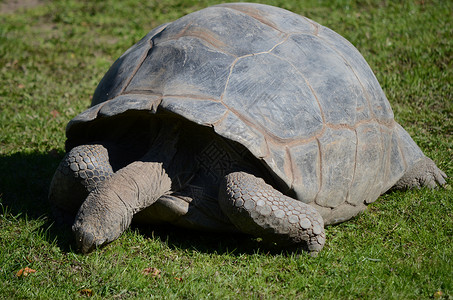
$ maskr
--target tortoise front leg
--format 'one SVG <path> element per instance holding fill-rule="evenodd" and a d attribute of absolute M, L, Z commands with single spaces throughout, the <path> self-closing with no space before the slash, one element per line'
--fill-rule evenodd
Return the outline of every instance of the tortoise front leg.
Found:
<path fill-rule="evenodd" d="M 306 250 L 314 254 L 320 251 L 324 245 L 325 239 L 324 224 L 321 215 L 312 207 L 302 202 L 284 195 L 266 183 L 261 179 L 249 174 L 242 172 L 235 172 L 226 176 L 221 184 L 219 196 L 219 203 L 222 210 L 228 217 L 233 224 L 242 232 L 263 238 L 264 241 L 275 242 L 280 245 L 300 245 Z"/>
<path fill-rule="evenodd" d="M 49 200 L 54 216 L 57 221 L 64 223 L 72 223 L 79 208 L 89 193 L 93 190 L 103 181 L 109 178 L 113 175 L 113 171 L 109 161 L 109 156 L 108 151 L 102 144 L 90 144 L 75 147 L 67 153 L 59 165 L 54 175 L 50 186 L 49 195 Z"/>
<path fill-rule="evenodd" d="M 171 187 L 171 180 L 166 173 L 162 166 L 162 163 L 136 161 L 119 170 L 109 179 L 105 181 L 90 193 L 79 209 L 74 223 L 72 229 L 75 235 L 78 248 L 85 253 L 91 251 L 96 247 L 110 242 L 116 239 L 128 228 L 131 223 L 133 215 L 154 203 L 158 198 L 170 191 Z"/>

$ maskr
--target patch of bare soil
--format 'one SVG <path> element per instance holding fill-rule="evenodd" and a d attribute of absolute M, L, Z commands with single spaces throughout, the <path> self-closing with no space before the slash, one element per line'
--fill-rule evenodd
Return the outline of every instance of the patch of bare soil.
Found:
<path fill-rule="evenodd" d="M 0 2 L 0 13 L 4 14 L 13 13 L 21 9 L 26 9 L 35 7 L 43 3 L 43 1 L 41 0 L 8 0 Z"/>

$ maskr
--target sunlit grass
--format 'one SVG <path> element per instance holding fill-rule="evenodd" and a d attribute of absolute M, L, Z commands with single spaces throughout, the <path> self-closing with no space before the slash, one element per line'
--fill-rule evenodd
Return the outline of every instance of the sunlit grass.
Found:
<path fill-rule="evenodd" d="M 114 298 L 234 298 L 282 298 L 367 299 L 453 297 L 453 218 L 451 189 L 410 191 L 384 195 L 363 214 L 347 223 L 327 228 L 327 244 L 319 256 L 313 259 L 304 253 L 269 252 L 257 241 L 244 236 L 228 236 L 196 233 L 175 228 L 132 228 L 114 243 L 89 255 L 82 255 L 74 251 L 70 228 L 53 225 L 46 197 L 50 179 L 64 152 L 64 128 L 69 120 L 89 105 L 91 95 L 102 76 L 117 57 L 154 27 L 217 2 L 213 1 L 47 1 L 32 9 L 0 15 L 0 298 L 30 298 L 53 299 L 86 296 Z M 360 50 L 374 71 L 393 107 L 396 119 L 407 129 L 422 149 L 449 175 L 453 175 L 452 68 L 452 1 L 278 1 L 263 2 L 292 10 L 331 28 L 347 38 Z M 27 276 L 16 277 L 17 272 L 27 266 L 35 271 Z M 159 269 L 159 275 L 146 274 L 146 268 Z"/>

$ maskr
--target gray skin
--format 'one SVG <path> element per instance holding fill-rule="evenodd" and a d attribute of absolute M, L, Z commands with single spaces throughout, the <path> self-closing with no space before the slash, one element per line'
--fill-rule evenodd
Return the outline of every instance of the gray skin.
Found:
<path fill-rule="evenodd" d="M 248 233 L 281 246 L 296 245 L 314 254 L 321 250 L 325 241 L 324 225 L 335 224 L 352 218 L 389 189 L 432 187 L 445 184 L 446 175 L 422 152 L 404 129 L 395 122 L 390 105 L 370 68 L 358 51 L 346 40 L 331 30 L 308 19 L 279 8 L 259 4 L 235 3 L 210 7 L 154 29 L 116 61 L 101 81 L 94 94 L 91 107 L 70 121 L 67 127 L 66 155 L 57 170 L 52 181 L 49 198 L 57 218 L 71 222 L 78 246 L 84 253 L 114 240 L 132 223 L 167 223 L 200 230 Z"/>

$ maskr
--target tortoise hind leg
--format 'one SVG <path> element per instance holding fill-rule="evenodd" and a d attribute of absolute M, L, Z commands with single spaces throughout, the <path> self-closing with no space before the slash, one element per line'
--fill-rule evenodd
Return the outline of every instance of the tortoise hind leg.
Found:
<path fill-rule="evenodd" d="M 284 195 L 266 183 L 261 179 L 249 174 L 242 172 L 237 172 L 229 174 L 225 177 L 221 185 L 219 195 L 219 204 L 224 213 L 228 216 L 230 220 L 240 231 L 260 237 L 269 242 L 275 242 L 280 246 L 295 244 L 300 245 L 306 250 L 313 253 L 319 252 L 323 247 L 325 240 L 325 236 L 323 220 L 321 216 L 315 209 L 308 205 Z"/>
<path fill-rule="evenodd" d="M 427 187 L 434 188 L 438 185 L 445 185 L 446 174 L 440 170 L 432 160 L 424 155 L 420 148 L 416 144 L 404 128 L 400 125 L 396 123 L 396 132 L 399 142 L 399 146 L 401 153 L 406 165 L 405 171 L 392 188 L 393 189 L 406 190 L 404 189 Z"/>
<path fill-rule="evenodd" d="M 49 193 L 49 199 L 54 216 L 57 221 L 63 223 L 72 223 L 79 208 L 89 193 L 97 187 L 99 183 L 112 176 L 113 172 L 112 168 L 109 162 L 109 157 L 107 149 L 103 145 L 97 144 L 92 144 L 88 145 L 83 145 L 75 147 L 67 153 L 56 170 L 51 183 Z"/>
<path fill-rule="evenodd" d="M 428 157 L 423 157 L 411 166 L 405 173 L 397 182 L 392 189 L 406 190 L 404 189 L 427 187 L 434 188 L 438 185 L 442 186 L 446 184 L 445 178 L 447 178 L 446 174 L 438 168 L 434 162 Z"/>

